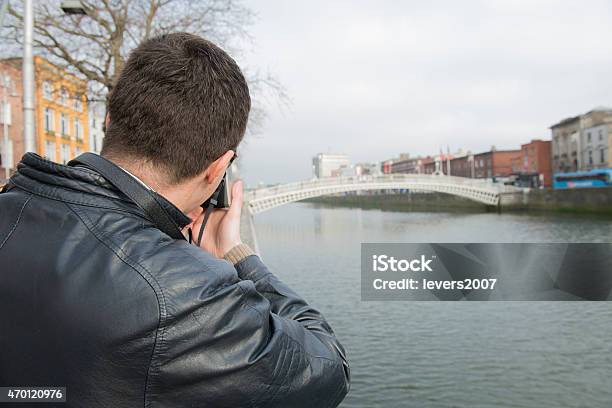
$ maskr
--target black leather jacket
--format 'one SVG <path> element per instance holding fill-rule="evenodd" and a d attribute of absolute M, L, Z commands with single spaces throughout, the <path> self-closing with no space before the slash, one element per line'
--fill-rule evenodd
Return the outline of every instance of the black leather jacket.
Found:
<path fill-rule="evenodd" d="M 90 168 L 57 165 L 31 153 L 26 155 L 0 198 L 0 386 L 67 386 L 67 407 L 336 407 L 348 391 L 348 365 L 342 348 L 323 316 L 271 273 L 256 255 L 247 257 L 235 266 L 183 241 L 171 239 L 154 226 L 136 205 Z M 179 226 L 185 225 L 191 220 L 165 199 L 164 204 Z"/>

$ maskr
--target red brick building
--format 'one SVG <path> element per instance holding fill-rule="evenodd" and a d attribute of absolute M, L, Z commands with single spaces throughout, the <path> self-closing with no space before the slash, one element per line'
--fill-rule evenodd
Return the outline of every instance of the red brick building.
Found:
<path fill-rule="evenodd" d="M 22 85 L 23 83 L 21 66 L 10 60 L 0 60 L 0 81 L 3 81 L 2 75 L 6 77 L 8 88 L 0 88 L 0 162 L 2 167 L 0 169 L 0 183 L 5 175 L 5 168 L 8 164 L 12 174 L 15 170 L 16 165 L 24 153 L 23 122 L 23 109 L 22 100 L 23 90 Z M 12 152 L 12 160 L 9 164 L 9 159 L 1 156 L 4 154 L 3 137 L 2 131 L 5 117 L 2 113 L 1 101 L 3 97 L 2 92 L 7 92 L 7 96 L 8 108 L 7 107 L 9 148 Z"/>
<path fill-rule="evenodd" d="M 420 174 L 424 173 L 424 162 L 432 158 L 428 156 L 426 157 L 418 157 L 411 157 L 400 159 L 393 161 L 391 168 L 391 173 L 409 174 Z"/>
<path fill-rule="evenodd" d="M 552 187 L 552 174 L 551 141 L 545 141 L 537 139 L 525 144 L 521 144 L 521 153 L 520 157 L 516 158 L 513 163 L 513 172 L 519 175 L 537 175 L 542 186 L 547 187 Z"/>
<path fill-rule="evenodd" d="M 427 157 L 422 160 L 422 164 L 423 174 L 438 174 L 447 175 L 449 168 L 449 162 L 452 163 L 453 158 L 454 158 L 452 154 L 446 154 L 442 153 L 433 157 Z"/>
<path fill-rule="evenodd" d="M 474 155 L 474 178 L 485 178 L 489 179 L 495 177 L 505 177 L 510 176 L 513 172 L 513 165 L 521 156 L 521 150 L 496 150 L 492 149 L 492 150 Z"/>
<path fill-rule="evenodd" d="M 465 155 L 460 157 L 454 158 L 450 161 L 450 175 L 460 177 L 465 177 L 469 178 L 473 177 L 472 173 L 473 169 L 472 167 L 473 159 L 473 155 Z"/>

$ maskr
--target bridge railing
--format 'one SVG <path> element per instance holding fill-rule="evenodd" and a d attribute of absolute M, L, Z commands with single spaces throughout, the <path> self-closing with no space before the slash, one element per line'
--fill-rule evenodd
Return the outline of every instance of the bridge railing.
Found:
<path fill-rule="evenodd" d="M 439 175 L 409 174 L 389 174 L 375 176 L 369 175 L 350 177 L 331 177 L 308 180 L 255 189 L 251 190 L 246 193 L 246 200 L 253 200 L 273 196 L 289 192 L 349 184 L 376 183 L 399 183 L 414 182 L 419 183 L 452 185 L 477 188 L 480 189 L 493 190 L 499 193 L 514 192 L 518 190 L 516 187 L 495 183 L 490 180 L 466 178 L 462 177 Z"/>

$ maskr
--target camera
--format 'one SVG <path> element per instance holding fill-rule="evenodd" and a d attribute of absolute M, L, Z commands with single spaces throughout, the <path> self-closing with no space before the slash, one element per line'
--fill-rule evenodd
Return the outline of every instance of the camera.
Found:
<path fill-rule="evenodd" d="M 212 203 L 213 203 L 213 208 L 229 208 L 231 204 L 230 188 L 229 184 L 229 180 L 228 173 L 232 170 L 228 169 L 225 173 L 220 183 L 215 191 L 209 199 L 208 199 L 200 206 L 205 209 Z M 216 203 L 212 201 L 216 199 Z"/>

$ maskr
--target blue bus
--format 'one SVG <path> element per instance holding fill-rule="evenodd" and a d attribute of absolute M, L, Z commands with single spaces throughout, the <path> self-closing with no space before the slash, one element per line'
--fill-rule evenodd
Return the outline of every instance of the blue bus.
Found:
<path fill-rule="evenodd" d="M 601 187 L 612 187 L 612 168 L 607 168 L 605 169 L 596 169 L 589 171 L 562 173 L 556 173 L 553 178 L 553 188 L 558 189 L 584 188 Z"/>

